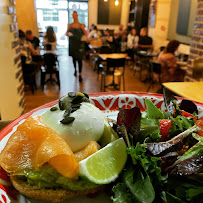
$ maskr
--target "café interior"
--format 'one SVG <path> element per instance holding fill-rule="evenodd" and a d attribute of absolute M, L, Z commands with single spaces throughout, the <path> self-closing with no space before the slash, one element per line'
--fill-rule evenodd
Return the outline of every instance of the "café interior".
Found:
<path fill-rule="evenodd" d="M 84 92 L 88 94 L 102 92 L 126 91 L 161 93 L 164 86 L 176 94 L 196 101 L 203 102 L 203 6 L 203 0 L 75 0 L 0 0 L 0 59 L 1 63 L 0 74 L 1 97 L 0 102 L 0 121 L 11 120 L 37 107 L 57 99 L 65 95 L 69 92 Z M 167 68 L 176 67 L 172 77 L 166 74 L 164 81 L 162 75 L 164 67 L 167 63 Z M 166 53 L 172 43 L 176 43 L 174 50 L 168 53 L 169 57 L 165 62 L 161 55 Z M 74 30 L 79 28 L 83 35 L 77 41 L 72 40 L 75 34 Z M 54 39 L 49 41 L 48 31 L 51 26 Z M 25 52 L 26 47 L 31 54 L 29 63 Z M 77 57 L 79 52 L 78 46 L 82 46 L 82 56 Z M 22 37 L 25 38 L 22 45 Z"/>

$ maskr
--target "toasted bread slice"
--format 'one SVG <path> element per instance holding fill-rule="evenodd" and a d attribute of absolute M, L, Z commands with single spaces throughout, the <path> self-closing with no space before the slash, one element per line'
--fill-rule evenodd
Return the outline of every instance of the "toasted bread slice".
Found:
<path fill-rule="evenodd" d="M 16 176 L 11 176 L 10 179 L 13 185 L 19 192 L 28 197 L 30 197 L 36 199 L 45 200 L 55 202 L 59 202 L 69 198 L 75 197 L 75 196 L 91 194 L 98 192 L 104 189 L 105 185 L 102 185 L 92 189 L 90 189 L 79 191 L 75 191 L 63 189 L 39 189 L 35 186 L 31 186 L 27 183 L 23 181 Z"/>

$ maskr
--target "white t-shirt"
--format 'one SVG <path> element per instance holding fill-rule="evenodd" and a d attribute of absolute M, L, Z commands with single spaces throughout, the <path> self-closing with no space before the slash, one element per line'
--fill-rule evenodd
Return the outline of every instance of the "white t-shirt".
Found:
<path fill-rule="evenodd" d="M 135 48 L 137 46 L 139 39 L 139 37 L 137 36 L 131 35 L 133 34 L 128 34 L 127 39 L 127 48 L 130 49 Z"/>

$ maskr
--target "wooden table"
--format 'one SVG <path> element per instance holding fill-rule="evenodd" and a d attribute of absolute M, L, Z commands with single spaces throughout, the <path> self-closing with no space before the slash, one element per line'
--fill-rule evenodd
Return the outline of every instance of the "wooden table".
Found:
<path fill-rule="evenodd" d="M 90 49 L 99 49 L 104 45 L 92 45 L 90 44 L 88 45 Z"/>
<path fill-rule="evenodd" d="M 114 59 L 118 59 L 122 58 L 131 59 L 127 54 L 121 53 L 112 53 L 110 54 L 99 54 L 99 56 L 102 60 L 106 61 L 108 57 L 109 58 Z"/>
<path fill-rule="evenodd" d="M 203 102 L 203 82 L 171 82 L 167 83 L 163 83 L 163 86 L 175 93 L 179 95 L 188 99 L 197 101 L 202 102 Z"/>
<path fill-rule="evenodd" d="M 7 121 L 0 121 L 0 130 L 1 130 L 5 127 L 10 123 L 13 121 L 11 120 Z"/>

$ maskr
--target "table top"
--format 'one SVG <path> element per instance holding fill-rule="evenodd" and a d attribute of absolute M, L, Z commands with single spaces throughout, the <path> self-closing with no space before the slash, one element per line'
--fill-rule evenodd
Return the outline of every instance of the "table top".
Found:
<path fill-rule="evenodd" d="M 157 53 L 155 52 L 149 52 L 141 50 L 139 50 L 138 52 L 137 50 L 137 55 L 141 57 L 152 57 L 150 58 L 154 57 L 157 57 Z"/>
<path fill-rule="evenodd" d="M 2 130 L 5 126 L 6 128 L 6 124 L 7 125 L 11 122 L 13 121 L 11 120 L 7 120 L 9 121 L 0 121 L 0 130 Z"/>
<path fill-rule="evenodd" d="M 200 102 L 203 102 L 203 91 L 202 86 L 203 88 L 203 82 L 171 82 L 167 83 L 163 83 L 163 86 L 175 93 L 179 95 L 188 99 Z"/>
<path fill-rule="evenodd" d="M 177 64 L 180 66 L 187 66 L 187 61 L 177 61 Z"/>
<path fill-rule="evenodd" d="M 93 45 L 89 44 L 89 48 L 92 49 L 98 49 L 102 47 L 104 45 Z"/>
<path fill-rule="evenodd" d="M 124 58 L 129 59 L 131 59 L 127 54 L 123 53 L 113 53 L 109 54 L 99 54 L 99 57 L 103 60 L 107 60 L 107 58 L 116 59 Z"/>

